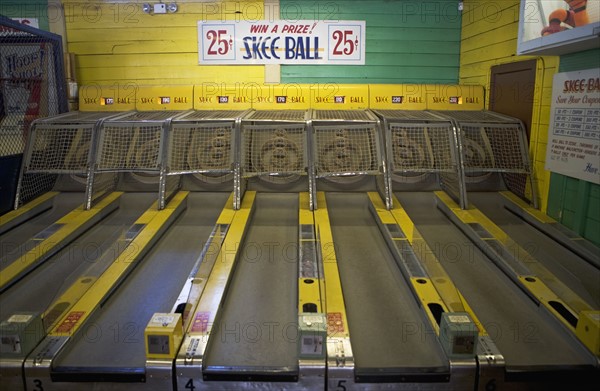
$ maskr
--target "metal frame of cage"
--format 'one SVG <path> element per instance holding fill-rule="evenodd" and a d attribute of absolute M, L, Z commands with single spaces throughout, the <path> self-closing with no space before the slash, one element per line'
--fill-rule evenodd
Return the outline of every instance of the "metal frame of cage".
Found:
<path fill-rule="evenodd" d="M 419 110 L 371 110 L 382 119 L 385 132 L 385 148 L 388 166 L 388 171 L 392 182 L 417 183 L 424 180 L 431 174 L 438 174 L 438 185 L 452 197 L 463 207 L 467 206 L 466 191 L 463 172 L 460 168 L 460 161 L 458 153 L 458 143 L 456 127 L 452 121 L 431 112 Z"/>
<path fill-rule="evenodd" d="M 117 117 L 120 114 L 103 112 L 71 112 L 36 120 L 31 125 L 25 149 L 16 192 L 15 209 L 21 204 L 24 190 L 28 185 L 28 175 L 49 175 L 53 184 L 59 175 L 81 176 L 85 190 L 85 208 L 90 209 L 94 198 L 90 191 L 90 182 L 92 175 L 95 152 L 99 128 L 106 119 Z"/>
<path fill-rule="evenodd" d="M 310 171 L 314 179 L 309 182 L 311 195 L 314 202 L 311 206 L 316 209 L 316 195 L 317 179 L 324 178 L 328 179 L 355 176 L 372 175 L 376 176 L 377 189 L 385 203 L 387 210 L 392 208 L 391 180 L 386 159 L 385 150 L 384 133 L 380 119 L 372 112 L 368 110 L 312 110 L 312 114 L 310 126 L 312 143 L 311 148 L 312 157 Z M 367 145 L 366 152 L 360 142 L 361 138 Z M 366 163 L 367 158 L 372 161 Z M 347 160 L 352 158 L 353 162 Z"/>
<path fill-rule="evenodd" d="M 239 175 L 240 197 L 243 196 L 248 178 L 257 177 L 273 183 L 284 183 L 296 181 L 300 176 L 309 174 L 310 148 L 309 132 L 310 120 L 310 110 L 298 109 L 300 110 L 252 110 L 241 120 L 240 141 L 237 157 L 240 169 Z"/>
<path fill-rule="evenodd" d="M 174 118 L 171 122 L 171 129 L 169 133 L 169 144 L 167 170 L 167 175 L 179 175 L 189 174 L 194 175 L 204 182 L 210 182 L 214 180 L 224 181 L 223 177 L 233 179 L 234 185 L 234 209 L 240 209 L 241 203 L 239 172 L 239 162 L 236 158 L 239 144 L 239 137 L 242 118 L 250 112 L 250 110 L 195 110 Z"/>
<path fill-rule="evenodd" d="M 94 160 L 95 166 L 91 175 L 93 184 L 93 177 L 99 174 L 112 172 L 123 173 L 131 173 L 132 175 L 147 174 L 158 176 L 158 209 L 162 210 L 170 198 L 180 188 L 180 176 L 167 176 L 168 149 L 169 133 L 174 119 L 187 113 L 187 111 L 140 111 L 104 121 L 100 128 L 96 156 Z"/>
<path fill-rule="evenodd" d="M 483 178 L 494 173 L 500 174 L 507 188 L 520 197 L 529 201 L 534 208 L 538 207 L 537 191 L 534 183 L 533 170 L 529 155 L 525 126 L 519 119 L 495 112 L 489 111 L 435 111 L 440 115 L 453 121 L 458 131 L 459 153 L 461 160 L 461 168 L 464 173 L 466 185 L 468 186 L 470 174 L 481 173 Z M 531 192 L 531 201 L 526 194 L 526 187 L 528 181 Z M 469 151 L 476 153 L 475 159 Z M 517 176 L 524 176 L 520 181 Z"/>

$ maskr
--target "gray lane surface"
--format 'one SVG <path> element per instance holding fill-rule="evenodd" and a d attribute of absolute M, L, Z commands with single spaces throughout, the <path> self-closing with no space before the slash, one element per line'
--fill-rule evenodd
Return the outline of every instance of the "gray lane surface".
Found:
<path fill-rule="evenodd" d="M 232 374 L 249 373 L 266 375 L 294 371 L 298 364 L 297 347 L 297 291 L 298 267 L 297 263 L 298 239 L 298 194 L 258 193 L 255 203 L 255 208 L 230 285 L 226 292 L 226 297 L 217 321 L 214 326 L 205 360 L 206 373 Z"/>
<path fill-rule="evenodd" d="M 329 193 L 327 199 L 329 212 L 349 324 L 350 335 L 358 373 L 373 375 L 382 374 L 436 373 L 449 371 L 448 362 L 435 336 L 398 268 L 368 208 L 369 201 L 366 193 Z"/>
<path fill-rule="evenodd" d="M 143 373 L 145 366 L 144 330 L 153 313 L 170 311 L 214 226 L 217 219 L 230 193 L 189 193 L 187 208 L 111 297 L 89 320 L 82 328 L 83 335 L 63 354 L 57 359 L 56 366 L 60 372 L 109 373 L 135 371 Z"/>
<path fill-rule="evenodd" d="M 436 206 L 434 193 L 408 193 L 395 193 L 405 209 L 454 282 L 487 330 L 506 360 L 507 368 L 512 370 L 533 369 L 537 368 L 541 370 L 565 369 L 594 364 L 594 360 L 586 350 L 576 342 L 563 326 L 541 309 L 488 259 L 469 240 Z"/>

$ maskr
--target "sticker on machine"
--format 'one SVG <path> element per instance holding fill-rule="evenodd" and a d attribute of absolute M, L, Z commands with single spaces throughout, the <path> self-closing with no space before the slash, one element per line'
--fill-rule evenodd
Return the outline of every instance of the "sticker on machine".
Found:
<path fill-rule="evenodd" d="M 470 323 L 470 320 L 468 316 L 464 315 L 448 315 L 448 320 L 452 323 Z"/>
<path fill-rule="evenodd" d="M 76 325 L 86 312 L 83 311 L 74 311 L 70 312 L 60 325 L 54 330 L 58 333 L 69 333 Z"/>
<path fill-rule="evenodd" d="M 191 332 L 193 332 L 204 333 L 208 331 L 208 325 L 210 318 L 210 312 L 198 312 L 195 317 L 191 328 Z"/>
<path fill-rule="evenodd" d="M 171 315 L 156 315 L 152 318 L 151 323 L 154 323 L 166 325 L 173 323 L 175 319 L 175 317 Z"/>
<path fill-rule="evenodd" d="M 12 323 L 25 323 L 29 321 L 33 316 L 34 315 L 20 314 L 15 314 L 8 318 L 7 322 Z"/>
<path fill-rule="evenodd" d="M 331 312 L 327 314 L 328 334 L 338 333 L 336 332 L 343 333 L 344 331 L 344 325 L 343 320 L 342 313 L 338 312 Z"/>

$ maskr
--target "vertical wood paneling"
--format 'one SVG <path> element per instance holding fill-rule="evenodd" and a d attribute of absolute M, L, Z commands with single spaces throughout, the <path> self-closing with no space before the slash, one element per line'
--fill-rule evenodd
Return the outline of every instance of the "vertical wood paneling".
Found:
<path fill-rule="evenodd" d="M 288 20 L 308 19 L 329 20 L 366 20 L 366 64 L 362 66 L 319 66 L 285 65 L 281 67 L 282 82 L 313 83 L 367 83 L 371 84 L 408 83 L 458 83 L 461 18 L 457 8 L 457 1 L 441 0 L 433 2 L 386 0 L 360 1 L 356 0 L 344 0 L 328 2 L 285 0 L 280 1 L 281 19 Z"/>

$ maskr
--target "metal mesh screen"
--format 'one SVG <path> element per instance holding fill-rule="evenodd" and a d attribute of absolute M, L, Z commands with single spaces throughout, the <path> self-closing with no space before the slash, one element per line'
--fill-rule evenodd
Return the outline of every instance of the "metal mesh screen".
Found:
<path fill-rule="evenodd" d="M 389 119 L 400 120 L 409 120 L 432 121 L 439 121 L 440 117 L 430 112 L 419 110 L 376 110 L 376 112 L 385 117 Z"/>
<path fill-rule="evenodd" d="M 529 169 L 523 157 L 528 155 L 522 151 L 523 142 L 522 138 L 522 130 L 516 125 L 504 125 L 470 124 L 462 126 L 462 138 L 465 169 L 468 171 L 509 172 L 528 173 Z"/>
<path fill-rule="evenodd" d="M 313 119 L 318 120 L 328 120 L 367 121 L 373 121 L 373 119 L 368 115 L 366 111 L 358 110 L 315 110 Z"/>
<path fill-rule="evenodd" d="M 359 125 L 315 126 L 315 164 L 318 177 L 338 175 L 365 174 L 379 174 L 380 158 L 380 153 L 377 141 L 377 134 L 375 125 L 365 124 Z"/>
<path fill-rule="evenodd" d="M 130 115 L 124 118 L 125 120 L 130 121 L 164 121 L 177 115 L 183 114 L 182 112 L 174 111 L 137 111 L 139 112 L 134 112 Z"/>
<path fill-rule="evenodd" d="M 303 110 L 263 110 L 252 112 L 245 120 L 268 120 L 291 121 L 304 121 L 306 112 Z"/>
<path fill-rule="evenodd" d="M 25 168 L 28 172 L 59 173 L 77 173 L 84 174 L 87 172 L 93 125 L 91 124 L 84 125 L 40 124 L 35 129 L 30 140 L 32 144 L 32 150 L 31 155 L 27 157 Z"/>
<path fill-rule="evenodd" d="M 523 155 L 521 149 L 522 144 L 520 128 L 516 125 L 489 125 L 484 127 L 485 132 L 488 138 L 493 155 L 496 169 L 504 171 L 512 171 L 526 173 L 528 169 L 524 166 Z"/>
<path fill-rule="evenodd" d="M 527 177 L 532 175 L 531 168 L 528 161 L 528 152 L 522 150 L 526 144 L 524 137 L 524 129 L 516 125 L 494 125 L 485 127 L 485 131 L 490 141 L 492 151 L 495 158 L 496 169 L 502 172 L 502 176 L 508 189 L 521 197 L 526 198 L 526 189 Z"/>
<path fill-rule="evenodd" d="M 461 127 L 461 137 L 465 175 L 468 177 L 477 177 L 484 173 L 494 169 L 495 165 L 493 152 L 490 145 L 489 139 L 485 133 L 485 129 L 481 126 L 468 124 Z"/>
<path fill-rule="evenodd" d="M 165 200 L 168 200 L 180 189 L 181 185 L 181 176 L 179 175 L 171 175 L 173 176 L 168 176 L 165 178 L 166 182 L 165 187 Z"/>
<path fill-rule="evenodd" d="M 20 24 L 0 15 L 0 157 L 22 154 L 25 150 L 30 125 L 36 119 L 62 113 L 68 111 L 68 106 L 63 68 L 63 54 L 61 37 L 44 31 Z M 21 205 L 53 187 L 57 175 L 49 174 L 21 174 L 17 205 Z M 4 183 L 6 189 L 17 187 L 15 183 Z"/>
<path fill-rule="evenodd" d="M 162 123 L 142 123 L 141 125 L 124 123 L 114 123 L 106 122 L 102 128 L 100 134 L 100 144 L 98 152 L 97 167 L 98 171 L 159 171 L 160 161 L 162 142 L 161 143 Z"/>
<path fill-rule="evenodd" d="M 173 123 L 170 142 L 169 164 L 168 165 L 169 173 L 218 172 L 230 171 L 232 167 L 233 157 L 233 123 L 227 122 L 220 123 L 184 124 Z"/>
<path fill-rule="evenodd" d="M 472 181 L 479 181 L 485 179 L 494 172 L 500 172 L 508 189 L 521 196 L 526 198 L 526 188 L 527 178 L 531 179 L 531 169 L 525 148 L 524 131 L 518 124 L 469 124 L 461 126 L 462 134 L 461 140 L 466 177 Z"/>
<path fill-rule="evenodd" d="M 497 121 L 506 122 L 505 118 L 488 111 L 438 111 L 439 114 L 450 117 L 454 119 L 459 122 L 499 122 Z"/>
<path fill-rule="evenodd" d="M 91 197 L 92 203 L 100 198 L 109 192 L 115 190 L 117 185 L 118 179 L 117 173 L 109 172 L 105 173 L 96 173 L 93 178 L 94 178 Z"/>
<path fill-rule="evenodd" d="M 0 156 L 6 156 L 15 155 L 23 153 L 25 146 L 25 135 L 22 126 L 15 126 L 10 124 L 10 122 L 18 123 L 18 119 L 4 116 L 0 123 Z"/>
<path fill-rule="evenodd" d="M 19 190 L 18 199 L 19 205 L 26 203 L 41 194 L 52 189 L 56 181 L 58 174 L 40 174 L 34 173 L 30 174 L 24 173 L 22 177 L 21 186 Z"/>
<path fill-rule="evenodd" d="M 438 171 L 451 171 L 456 170 L 457 166 L 452 149 L 452 128 L 448 125 L 400 124 L 392 124 L 390 127 L 390 142 L 392 153 L 391 160 L 393 171 L 425 171 L 429 172 Z"/>
<path fill-rule="evenodd" d="M 242 130 L 242 165 L 245 176 L 269 174 L 304 174 L 307 163 L 306 150 L 306 133 L 304 124 L 279 124 L 277 125 L 243 125 Z"/>
<path fill-rule="evenodd" d="M 189 113 L 184 116 L 180 117 L 179 120 L 185 120 L 183 121 L 194 120 L 222 120 L 228 119 L 232 120 L 242 115 L 246 111 L 234 110 L 197 110 Z"/>

